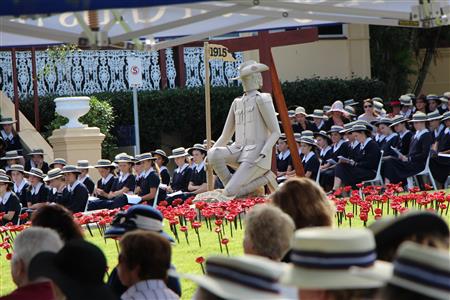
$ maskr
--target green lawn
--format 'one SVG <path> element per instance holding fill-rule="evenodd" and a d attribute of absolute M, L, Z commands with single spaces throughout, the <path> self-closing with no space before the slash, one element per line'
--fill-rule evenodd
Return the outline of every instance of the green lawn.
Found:
<path fill-rule="evenodd" d="M 206 257 L 215 254 L 221 254 L 220 250 L 217 235 L 214 231 L 210 231 L 203 221 L 203 225 L 199 230 L 203 247 L 199 247 L 195 232 L 191 228 L 189 231 L 189 246 L 187 243 L 183 233 L 178 230 L 180 241 L 173 246 L 172 262 L 180 273 L 194 273 L 201 274 L 201 266 L 195 262 L 195 259 L 200 256 Z M 115 241 L 107 239 L 106 243 L 96 228 L 92 231 L 95 237 L 91 237 L 87 231 L 85 232 L 88 240 L 94 243 L 103 250 L 107 258 L 110 270 L 117 264 L 117 253 Z M 5 258 L 5 252 L 2 250 L 0 258 L 0 295 L 4 295 L 15 288 L 14 284 L 11 280 L 9 262 Z M 228 246 L 230 255 L 239 255 L 243 253 L 242 246 L 243 234 L 243 230 L 239 229 L 239 225 L 237 231 L 233 230 L 233 239 L 230 234 L 229 226 L 225 226 L 226 234 L 224 235 L 230 239 Z M 186 280 L 182 280 L 183 299 L 190 299 L 196 288 L 194 284 Z M 363 223 L 356 217 L 352 221 L 352 227 L 362 227 Z M 345 219 L 342 226 L 349 227 L 349 222 Z M 170 232 L 168 223 L 165 221 L 165 228 L 167 232 Z M 368 225 L 374 220 L 370 213 Z M 226 255 L 225 247 L 222 252 Z M 449 221 L 448 215 L 445 220 Z"/>

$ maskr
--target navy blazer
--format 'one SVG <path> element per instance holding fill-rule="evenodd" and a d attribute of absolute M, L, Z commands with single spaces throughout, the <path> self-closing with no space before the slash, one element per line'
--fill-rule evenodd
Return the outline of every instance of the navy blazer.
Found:
<path fill-rule="evenodd" d="M 408 155 L 409 151 L 409 149 L 412 137 L 413 137 L 413 133 L 410 131 L 406 132 L 402 138 L 400 138 L 399 143 L 400 152 L 404 155 Z"/>
<path fill-rule="evenodd" d="M 67 187 L 64 190 L 63 202 L 62 205 L 63 205 L 74 213 L 79 212 L 84 212 L 89 196 L 89 194 L 87 188 L 81 183 L 79 183 L 75 188 L 75 189 L 70 192 L 69 191 Z"/>
<path fill-rule="evenodd" d="M 31 192 L 32 188 L 31 184 L 27 189 L 26 194 L 25 198 L 26 198 L 27 203 L 30 202 L 32 204 L 48 202 L 48 195 L 50 191 L 48 187 L 43 184 L 42 185 L 37 194 L 32 194 Z"/>
<path fill-rule="evenodd" d="M 102 190 L 106 193 L 109 193 L 112 189 L 113 184 L 115 180 L 115 178 L 113 175 L 104 185 L 102 182 L 102 178 L 97 181 L 97 188 L 101 189 Z M 100 199 L 104 199 L 106 198 L 102 197 L 96 196 Z"/>
<path fill-rule="evenodd" d="M 373 140 L 370 140 L 363 149 L 361 149 L 358 156 L 354 158 L 354 160 L 359 168 L 362 168 L 371 170 L 375 171 L 377 170 L 381 155 L 380 148 L 377 142 Z"/>
<path fill-rule="evenodd" d="M 174 170 L 171 185 L 171 187 L 174 192 L 176 191 L 180 191 L 187 192 L 190 178 L 193 171 L 189 166 L 186 166 L 182 172 L 178 173 Z"/>
<path fill-rule="evenodd" d="M 424 166 L 428 157 L 433 140 L 432 134 L 428 131 L 421 135 L 419 139 L 412 138 L 408 155 L 408 161 L 412 164 L 417 165 Z"/>
<path fill-rule="evenodd" d="M 380 147 L 382 151 L 383 149 L 384 154 L 382 155 L 387 156 L 398 157 L 398 155 L 396 153 L 391 147 L 398 148 L 400 143 L 400 137 L 397 135 L 387 141 L 387 137 L 382 141 Z"/>

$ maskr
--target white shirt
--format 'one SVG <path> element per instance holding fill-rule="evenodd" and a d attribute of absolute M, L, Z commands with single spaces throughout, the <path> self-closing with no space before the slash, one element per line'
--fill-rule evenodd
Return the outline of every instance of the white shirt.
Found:
<path fill-rule="evenodd" d="M 379 142 L 383 141 L 386 137 L 387 136 L 377 133 L 375 137 L 375 139 L 378 143 Z"/>
<path fill-rule="evenodd" d="M 7 133 L 3 130 L 1 130 L 1 134 L 4 140 L 12 140 L 14 137 L 13 133 L 11 131 L 9 134 L 5 134 Z"/>
<path fill-rule="evenodd" d="M 327 146 L 326 148 L 321 149 L 320 154 L 320 156 L 324 156 L 331 148 L 331 146 Z"/>
<path fill-rule="evenodd" d="M 355 140 L 351 143 L 351 148 L 354 149 L 359 145 L 359 141 Z"/>
<path fill-rule="evenodd" d="M 450 134 L 450 128 L 448 127 L 447 127 L 444 132 L 446 134 Z"/>
<path fill-rule="evenodd" d="M 79 176 L 78 179 L 81 183 L 84 183 L 85 180 L 87 180 L 85 179 L 89 177 L 89 175 L 87 175 L 81 178 Z"/>
<path fill-rule="evenodd" d="M 322 121 L 318 124 L 320 125 L 316 125 L 319 130 L 325 125 L 323 124 L 325 124 L 323 120 L 320 120 Z"/>
<path fill-rule="evenodd" d="M 79 180 L 76 180 L 72 185 L 68 184 L 67 186 L 67 190 L 70 192 L 71 192 L 75 189 L 77 185 L 81 183 Z"/>
<path fill-rule="evenodd" d="M 6 192 L 4 196 L 2 197 L 0 197 L 1 201 L 2 204 L 5 205 L 9 199 L 9 198 L 11 194 L 11 192 Z"/>
<path fill-rule="evenodd" d="M 21 191 L 25 185 L 26 183 L 27 185 L 27 180 L 23 179 L 18 187 L 15 182 L 14 185 L 14 191 L 16 194 L 21 192 Z"/>
<path fill-rule="evenodd" d="M 307 163 L 312 156 L 314 156 L 314 152 L 312 151 L 310 152 L 305 156 L 303 157 L 302 161 L 303 163 Z"/>
<path fill-rule="evenodd" d="M 360 149 L 363 150 L 366 146 L 372 139 L 373 138 L 368 137 L 370 138 L 367 138 L 364 142 L 364 144 L 361 144 L 361 145 Z"/>
<path fill-rule="evenodd" d="M 102 178 L 101 181 L 103 185 L 107 184 L 112 177 L 113 179 L 113 176 L 110 172 L 106 178 Z"/>
<path fill-rule="evenodd" d="M 198 173 L 199 172 L 205 167 L 205 162 L 203 161 L 199 164 L 193 164 L 195 165 L 195 169 Z"/>
<path fill-rule="evenodd" d="M 121 297 L 122 300 L 178 300 L 180 297 L 167 287 L 163 280 L 154 280 L 147 280 L 141 281 L 135 284 L 129 288 L 127 290 Z"/>
<path fill-rule="evenodd" d="M 131 173 L 127 173 L 124 175 L 121 173 L 120 172 L 119 181 L 120 183 L 124 182 L 128 177 L 130 174 Z"/>
<path fill-rule="evenodd" d="M 333 146 L 333 152 L 334 152 L 338 151 L 341 146 L 345 141 L 341 139 L 338 143 Z"/>
<path fill-rule="evenodd" d="M 280 160 L 284 160 L 290 155 L 290 151 L 289 150 L 285 150 L 287 151 L 278 154 L 279 161 Z"/>
<path fill-rule="evenodd" d="M 183 166 L 179 167 L 178 166 L 175 170 L 175 173 L 181 173 L 189 166 L 186 162 Z"/>
<path fill-rule="evenodd" d="M 40 189 L 43 184 L 44 183 L 40 182 L 35 186 L 33 186 L 31 190 L 31 194 L 34 195 L 38 194 Z"/>
<path fill-rule="evenodd" d="M 402 140 L 404 136 L 409 132 L 411 131 L 407 130 L 404 130 L 406 131 L 401 132 L 399 135 Z"/>
<path fill-rule="evenodd" d="M 438 128 L 433 131 L 434 133 L 434 137 L 437 138 L 444 129 L 444 125 L 442 124 L 440 124 Z"/>
<path fill-rule="evenodd" d="M 420 138 L 424 133 L 428 132 L 428 129 L 426 128 L 424 129 L 423 129 L 419 131 L 416 132 L 414 136 L 414 139 L 420 139 Z"/>
<path fill-rule="evenodd" d="M 146 178 L 148 177 L 150 173 L 154 171 L 154 170 L 152 167 L 146 171 L 144 170 L 141 174 L 141 178 Z"/>
<path fill-rule="evenodd" d="M 397 135 L 396 133 L 391 133 L 390 135 L 386 137 L 386 141 L 389 141 Z"/>

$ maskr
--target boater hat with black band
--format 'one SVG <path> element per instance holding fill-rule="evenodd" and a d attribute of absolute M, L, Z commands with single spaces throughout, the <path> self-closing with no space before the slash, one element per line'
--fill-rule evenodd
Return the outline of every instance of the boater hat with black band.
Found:
<path fill-rule="evenodd" d="M 0 120 L 0 125 L 11 125 L 17 122 L 18 121 L 16 121 L 11 117 L 1 117 Z"/>
<path fill-rule="evenodd" d="M 205 154 L 207 154 L 207 152 L 206 147 L 202 144 L 194 144 L 194 146 L 192 146 L 192 147 L 188 149 L 188 154 L 192 156 L 193 154 L 191 153 L 195 150 L 197 150 Z"/>
<path fill-rule="evenodd" d="M 442 115 L 440 114 L 438 110 L 436 110 L 427 114 L 427 121 L 440 120 L 442 119 Z"/>
<path fill-rule="evenodd" d="M 316 132 L 314 133 L 314 137 L 320 136 L 327 140 L 330 145 L 331 143 L 332 142 L 330 137 L 327 133 L 326 131 L 322 130 L 318 132 Z"/>
<path fill-rule="evenodd" d="M 172 150 L 172 155 L 171 155 L 167 158 L 172 159 L 179 157 L 185 157 L 189 154 L 185 151 L 187 150 L 183 147 L 180 147 Z"/>
<path fill-rule="evenodd" d="M 442 117 L 442 120 L 440 121 L 445 121 L 449 119 L 450 119 L 450 110 L 449 112 L 445 112 Z"/>
<path fill-rule="evenodd" d="M 27 155 L 29 156 L 38 155 L 44 156 L 45 154 L 43 150 L 44 149 L 37 148 L 36 149 L 32 149 Z"/>
<path fill-rule="evenodd" d="M 98 160 L 96 165 L 94 165 L 94 168 L 114 168 L 116 167 L 110 160 L 106 159 L 101 159 L 99 160 Z"/>
<path fill-rule="evenodd" d="M 61 174 L 61 169 L 59 168 L 55 168 L 51 170 L 47 173 L 47 175 L 43 180 L 46 182 L 59 178 L 62 178 L 63 176 L 63 174 Z"/>
<path fill-rule="evenodd" d="M 0 160 L 7 160 L 20 159 L 24 157 L 20 155 L 19 154 L 17 150 L 11 150 L 13 151 L 8 151 L 5 153 L 5 157 L 4 155 Z"/>
<path fill-rule="evenodd" d="M 61 174 L 72 173 L 78 174 L 82 172 L 75 166 L 73 165 L 66 165 L 66 167 L 65 165 L 61 171 Z"/>
<path fill-rule="evenodd" d="M 50 169 L 51 167 L 52 169 L 55 164 L 59 164 L 63 166 L 67 165 L 67 163 L 65 159 L 61 158 L 55 158 L 53 162 L 49 165 Z"/>
<path fill-rule="evenodd" d="M 393 127 L 397 125 L 408 121 L 408 119 L 407 119 L 402 115 L 396 115 L 396 117 L 395 115 L 393 119 L 392 117 L 392 124 L 388 126 Z"/>
<path fill-rule="evenodd" d="M 25 174 L 29 174 L 28 175 L 37 177 L 43 179 L 45 176 L 42 170 L 38 168 L 34 168 L 34 167 L 29 170 L 31 171 L 24 171 Z"/>
<path fill-rule="evenodd" d="M 164 162 L 164 163 L 168 163 L 169 159 L 166 153 L 166 152 L 161 149 L 157 149 L 157 150 L 151 152 L 151 153 L 153 156 L 157 155 L 161 156 Z"/>
<path fill-rule="evenodd" d="M 15 171 L 23 173 L 25 172 L 24 167 L 23 165 L 18 164 L 14 164 L 10 166 L 6 172 L 7 175 L 8 173 L 8 175 L 13 171 Z"/>
<path fill-rule="evenodd" d="M 77 163 L 77 168 L 80 169 L 89 169 L 94 167 L 89 165 L 89 161 L 87 160 L 78 160 Z"/>
<path fill-rule="evenodd" d="M 407 122 L 426 122 L 427 120 L 427 115 L 425 113 L 421 112 L 416 112 L 413 116 L 413 118 Z"/>
<path fill-rule="evenodd" d="M 10 179 L 8 176 L 4 175 L 0 175 L 0 183 L 4 183 L 9 185 L 12 186 L 14 184 Z"/>
<path fill-rule="evenodd" d="M 312 114 L 309 114 L 308 117 L 322 119 L 328 119 L 328 117 L 324 115 L 324 114 L 323 110 L 317 109 L 315 109 Z"/>

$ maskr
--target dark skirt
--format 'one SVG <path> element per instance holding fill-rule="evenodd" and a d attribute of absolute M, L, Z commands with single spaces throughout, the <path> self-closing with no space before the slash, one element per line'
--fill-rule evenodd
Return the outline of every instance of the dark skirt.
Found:
<path fill-rule="evenodd" d="M 334 184 L 334 182 L 335 168 L 331 168 L 323 171 L 320 171 L 320 184 L 324 189 L 326 191 L 330 191 Z"/>
<path fill-rule="evenodd" d="M 356 166 L 352 166 L 348 164 L 342 163 L 336 164 L 335 172 L 335 176 L 341 179 L 343 184 L 346 185 L 354 186 L 359 183 L 363 181 L 369 180 L 374 178 L 376 174 L 375 171 L 369 169 L 363 168 Z"/>
<path fill-rule="evenodd" d="M 391 183 L 397 183 L 401 182 L 405 183 L 407 178 L 415 175 L 423 170 L 425 166 L 425 162 L 418 164 L 419 163 L 404 162 L 396 158 L 389 158 L 383 162 L 382 167 L 383 177 L 388 178 Z"/>
<path fill-rule="evenodd" d="M 435 180 L 442 184 L 444 184 L 450 174 L 450 158 L 438 157 L 432 157 L 430 160 L 430 170 Z"/>

